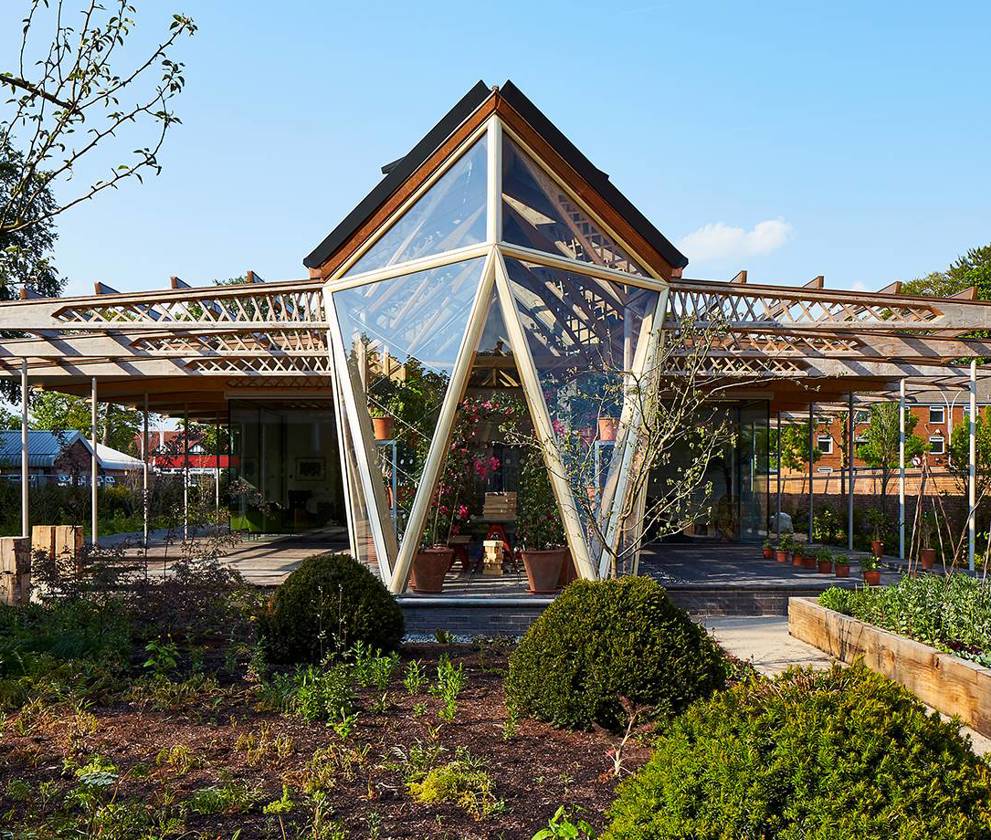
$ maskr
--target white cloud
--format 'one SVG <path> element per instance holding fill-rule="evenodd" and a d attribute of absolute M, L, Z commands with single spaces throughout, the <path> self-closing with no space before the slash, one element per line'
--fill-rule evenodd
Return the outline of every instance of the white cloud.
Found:
<path fill-rule="evenodd" d="M 749 231 L 720 222 L 708 224 L 690 233 L 678 241 L 677 246 L 690 260 L 698 262 L 721 259 L 737 259 L 768 254 L 780 248 L 791 238 L 793 227 L 782 218 L 760 221 Z"/>

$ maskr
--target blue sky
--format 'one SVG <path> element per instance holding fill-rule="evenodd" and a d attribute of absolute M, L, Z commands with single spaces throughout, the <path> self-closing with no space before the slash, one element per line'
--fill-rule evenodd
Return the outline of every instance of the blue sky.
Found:
<path fill-rule="evenodd" d="M 200 31 L 182 50 L 188 85 L 176 107 L 184 123 L 169 138 L 162 175 L 86 204 L 60 219 L 56 262 L 74 294 L 89 292 L 95 280 L 125 290 L 163 287 L 173 273 L 196 285 L 252 269 L 268 280 L 305 276 L 301 260 L 375 183 L 380 165 L 402 155 L 479 78 L 492 85 L 510 78 L 692 259 L 686 276 L 727 277 L 746 267 L 752 282 L 801 283 L 820 273 L 834 287 L 874 289 L 942 267 L 969 247 L 991 242 L 991 64 L 987 57 L 991 5 L 974 3 L 605 3 L 395 4 L 191 0 L 148 4 L 139 14 L 139 39 L 153 35 L 174 8 L 194 16 Z"/>

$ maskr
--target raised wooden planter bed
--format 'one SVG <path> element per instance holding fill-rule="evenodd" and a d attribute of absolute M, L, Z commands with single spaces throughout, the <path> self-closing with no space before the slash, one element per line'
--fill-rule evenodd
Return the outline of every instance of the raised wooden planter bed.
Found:
<path fill-rule="evenodd" d="M 860 656 L 868 667 L 902 684 L 927 705 L 947 715 L 957 715 L 967 724 L 982 734 L 991 736 L 991 669 L 940 651 L 927 645 L 890 632 L 821 606 L 813 598 L 789 598 L 789 634 L 828 653 L 841 661 L 850 663 Z"/>

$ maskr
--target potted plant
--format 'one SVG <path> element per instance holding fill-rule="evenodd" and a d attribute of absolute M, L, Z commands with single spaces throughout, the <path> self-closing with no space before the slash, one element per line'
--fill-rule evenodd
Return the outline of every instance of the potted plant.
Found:
<path fill-rule="evenodd" d="M 394 418 L 390 415 L 382 408 L 378 406 L 370 406 L 369 413 L 371 417 L 374 437 L 376 441 L 392 440 L 394 429 Z"/>
<path fill-rule="evenodd" d="M 779 563 L 789 563 L 791 551 L 793 547 L 793 541 L 791 535 L 786 535 L 779 540 L 775 550 L 775 560 Z"/>
<path fill-rule="evenodd" d="M 413 590 L 420 593 L 436 594 L 442 592 L 445 575 L 453 565 L 455 552 L 446 542 L 459 530 L 458 523 L 468 519 L 467 507 L 459 502 L 459 488 L 450 483 L 446 474 L 439 483 L 433 498 L 433 514 L 422 536 L 420 548 L 414 556 L 411 583 Z"/>
<path fill-rule="evenodd" d="M 598 418 L 597 422 L 598 428 L 598 432 L 600 441 L 615 441 L 617 436 L 617 431 L 619 422 L 618 418 L 604 416 Z"/>
<path fill-rule="evenodd" d="M 830 574 L 833 569 L 833 560 L 832 553 L 828 547 L 821 547 L 816 553 L 815 557 L 817 565 L 817 569 L 820 574 Z"/>
<path fill-rule="evenodd" d="M 880 585 L 880 559 L 876 556 L 869 556 L 861 559 L 860 563 L 864 580 L 869 585 L 875 586 Z"/>
<path fill-rule="evenodd" d="M 764 559 L 772 559 L 774 551 L 774 544 L 770 539 L 766 539 L 763 544 L 762 549 L 762 555 Z"/>
<path fill-rule="evenodd" d="M 936 558 L 936 550 L 931 546 L 932 538 L 933 524 L 929 515 L 924 515 L 921 524 L 921 543 L 923 547 L 920 552 L 920 560 L 923 569 L 928 570 L 933 568 Z"/>
<path fill-rule="evenodd" d="M 557 589 L 567 552 L 563 527 L 551 486 L 547 469 L 540 451 L 534 449 L 523 458 L 520 469 L 516 530 L 516 537 L 521 549 L 521 554 L 529 585 L 529 591 L 534 594 L 551 593 Z"/>
<path fill-rule="evenodd" d="M 887 522 L 884 512 L 879 508 L 871 508 L 867 513 L 867 520 L 872 529 L 873 536 L 871 542 L 871 551 L 874 557 L 880 558 L 884 556 L 884 545 L 882 535 Z"/>
<path fill-rule="evenodd" d="M 848 578 L 850 573 L 850 562 L 848 557 L 844 555 L 837 555 L 834 559 L 834 573 L 837 578 Z"/>
<path fill-rule="evenodd" d="M 792 553 L 792 567 L 801 567 L 805 565 L 804 560 L 805 549 L 803 545 L 794 539 Z"/>

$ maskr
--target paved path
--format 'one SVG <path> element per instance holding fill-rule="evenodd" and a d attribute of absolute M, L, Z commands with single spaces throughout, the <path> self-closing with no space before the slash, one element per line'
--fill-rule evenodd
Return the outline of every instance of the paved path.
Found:
<path fill-rule="evenodd" d="M 726 651 L 743 660 L 749 660 L 759 672 L 771 676 L 778 674 L 791 666 L 810 667 L 821 669 L 827 668 L 834 662 L 826 653 L 789 635 L 787 617 L 771 616 L 754 617 L 706 617 L 701 621 Z M 973 751 L 979 755 L 991 754 L 991 740 L 964 725 L 960 731 L 971 738 Z"/>

